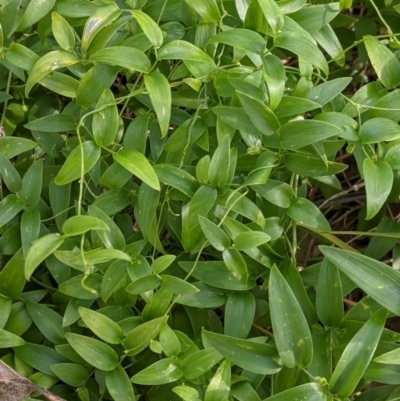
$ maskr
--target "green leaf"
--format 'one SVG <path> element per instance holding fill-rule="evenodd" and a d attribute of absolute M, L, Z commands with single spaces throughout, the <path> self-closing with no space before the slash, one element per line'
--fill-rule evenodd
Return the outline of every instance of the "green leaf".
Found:
<path fill-rule="evenodd" d="M 145 156 L 139 152 L 135 150 L 129 149 L 123 149 L 113 155 L 115 161 L 121 164 L 125 168 L 144 182 L 149 186 L 159 192 L 160 188 L 158 178 L 153 168 Z"/>
<path fill-rule="evenodd" d="M 160 285 L 162 281 L 160 277 L 158 275 L 154 274 L 150 274 L 145 276 L 144 276 L 133 282 L 128 285 L 125 290 L 130 293 L 133 294 L 139 294 L 144 293 L 148 291 L 150 291 L 156 288 Z"/>
<path fill-rule="evenodd" d="M 294 194 L 293 188 L 289 185 L 283 182 L 270 179 L 263 185 L 255 185 L 251 187 L 261 196 L 273 204 L 286 209 L 290 207 L 291 203 L 291 199 L 293 198 Z"/>
<path fill-rule="evenodd" d="M 257 0 L 259 6 L 274 34 L 278 33 L 282 29 L 284 25 L 284 18 L 283 14 L 281 10 L 274 0 Z"/>
<path fill-rule="evenodd" d="M 99 147 L 92 141 L 85 141 L 82 145 L 78 145 L 68 156 L 66 160 L 54 180 L 56 185 L 65 185 L 81 177 L 81 167 L 83 162 L 83 173 L 85 174 L 93 168 L 100 156 L 101 151 Z M 82 158 L 82 153 L 83 155 L 83 161 Z"/>
<path fill-rule="evenodd" d="M 259 231 L 250 231 L 241 233 L 235 237 L 234 242 L 234 247 L 240 251 L 257 247 L 266 243 L 271 239 L 269 235 L 263 232 Z"/>
<path fill-rule="evenodd" d="M 199 222 L 202 230 L 205 236 L 212 246 L 216 249 L 222 252 L 227 248 L 231 246 L 231 242 L 228 236 L 224 232 L 224 231 L 208 219 L 202 216 L 199 216 Z"/>
<path fill-rule="evenodd" d="M 20 337 L 14 334 L 9 332 L 2 329 L 0 329 L 0 349 L 7 348 L 22 346 L 25 344 L 25 341 Z"/>
<path fill-rule="evenodd" d="M 28 129 L 33 131 L 50 132 L 60 132 L 75 131 L 77 125 L 75 119 L 72 115 L 66 114 L 53 114 L 32 121 L 23 126 Z"/>
<path fill-rule="evenodd" d="M 287 16 L 284 16 L 284 25 L 280 32 L 277 33 L 274 42 L 275 46 L 288 50 L 303 58 L 322 70 L 327 76 L 329 71 L 327 63 L 322 53 L 316 45 L 311 35 L 299 25 Z"/>
<path fill-rule="evenodd" d="M 14 193 L 19 191 L 21 187 L 22 183 L 21 177 L 11 162 L 5 157 L 0 152 L 0 171 L 1 177 L 4 183 L 10 191 Z"/>
<path fill-rule="evenodd" d="M 133 389 L 128 376 L 125 370 L 119 365 L 113 370 L 108 372 L 107 372 L 105 380 L 107 389 L 110 394 L 115 401 L 135 401 L 136 399 Z"/>
<path fill-rule="evenodd" d="M 185 0 L 187 4 L 195 10 L 202 18 L 204 22 L 218 23 L 221 19 L 221 15 L 218 8 L 216 0 Z"/>
<path fill-rule="evenodd" d="M 247 283 L 249 276 L 248 270 L 245 262 L 242 256 L 238 250 L 233 248 L 231 249 L 223 249 L 223 260 L 227 268 L 232 274 L 237 281 L 244 285 Z"/>
<path fill-rule="evenodd" d="M 290 203 L 290 207 L 286 210 L 286 214 L 292 219 L 301 225 L 310 227 L 326 232 L 330 232 L 331 228 L 328 222 L 323 214 L 314 203 L 304 198 L 293 198 Z"/>
<path fill-rule="evenodd" d="M 344 78 L 339 78 L 328 81 L 314 87 L 311 91 L 307 93 L 306 98 L 310 100 L 318 103 L 322 106 L 329 102 L 345 90 L 345 89 L 352 80 L 352 77 L 342 77 Z"/>
<path fill-rule="evenodd" d="M 142 30 L 154 47 L 158 48 L 163 44 L 164 39 L 162 31 L 158 25 L 153 19 L 143 12 L 139 10 L 131 10 L 131 13 L 138 23 Z"/>
<path fill-rule="evenodd" d="M 87 20 L 83 29 L 81 46 L 83 53 L 86 53 L 91 43 L 96 35 L 106 26 L 112 22 L 119 17 L 122 11 L 118 7 L 117 5 L 114 4 L 103 7 L 97 7 L 93 13 L 89 14 L 90 16 Z"/>
<path fill-rule="evenodd" d="M 37 145 L 37 143 L 25 138 L 7 136 L 1 137 L 0 135 L 0 152 L 5 158 L 10 159 L 20 154 L 28 151 L 35 148 Z"/>
<path fill-rule="evenodd" d="M 288 284 L 275 265 L 271 269 L 269 284 L 269 294 L 271 317 L 276 345 L 283 363 L 290 368 L 297 366 L 302 367 L 308 366 L 312 360 L 313 352 L 313 348 L 310 330 L 302 310 L 296 298 Z"/>
<path fill-rule="evenodd" d="M 112 320 L 108 317 L 100 313 L 87 308 L 79 307 L 78 310 L 79 314 L 87 327 L 102 340 L 108 343 L 113 344 L 120 344 L 123 338 L 123 333 L 121 328 Z"/>
<path fill-rule="evenodd" d="M 269 107 L 273 110 L 275 110 L 279 104 L 282 98 L 284 92 L 285 86 L 286 75 L 284 67 L 281 60 L 276 56 L 272 54 L 268 54 L 267 56 L 263 57 L 263 68 L 264 78 L 267 85 L 269 97 Z"/>
<path fill-rule="evenodd" d="M 52 20 L 52 31 L 57 42 L 63 50 L 70 51 L 74 49 L 75 43 L 75 39 L 74 32 L 69 23 L 57 12 L 53 12 L 51 16 Z"/>
<path fill-rule="evenodd" d="M 179 340 L 177 336 L 173 330 L 169 326 L 167 322 L 164 322 L 160 327 L 159 341 L 162 347 L 162 349 L 165 355 L 170 358 L 175 356 L 180 353 L 182 348 Z"/>
<path fill-rule="evenodd" d="M 340 41 L 332 27 L 328 24 L 318 31 L 313 33 L 312 35 L 319 45 L 320 47 L 324 49 L 339 66 L 343 66 L 345 62 L 345 59 L 343 50 L 342 45 Z"/>
<path fill-rule="evenodd" d="M 43 160 L 38 160 L 32 164 L 26 172 L 22 180 L 22 184 L 21 188 L 19 192 L 19 196 L 20 200 L 24 202 L 27 207 L 33 207 L 39 202 L 42 189 L 43 169 Z"/>
<path fill-rule="evenodd" d="M 154 261 L 151 266 L 152 271 L 156 274 L 159 274 L 166 269 L 175 261 L 176 257 L 175 255 L 163 255 L 154 260 Z"/>
<path fill-rule="evenodd" d="M 74 236 L 78 235 L 83 234 L 91 230 L 105 230 L 110 231 L 108 225 L 101 220 L 95 217 L 89 216 L 73 216 L 66 221 L 63 225 L 62 229 L 63 233 L 67 236 Z"/>
<path fill-rule="evenodd" d="M 322 387 L 319 383 L 308 383 L 293 388 L 272 396 L 268 397 L 268 401 L 291 401 L 297 398 L 300 400 L 315 401 L 327 401 L 330 399 L 325 393 Z"/>
<path fill-rule="evenodd" d="M 176 359 L 165 358 L 161 360 L 154 363 L 135 375 L 131 378 L 131 382 L 138 384 L 145 385 L 161 385 L 173 382 L 178 380 L 182 377 L 183 373 L 180 368 L 179 363 Z"/>
<path fill-rule="evenodd" d="M 53 180 L 49 186 L 49 195 L 50 205 L 55 216 L 55 221 L 58 229 L 61 233 L 63 223 L 66 221 L 68 213 L 66 210 L 69 206 L 70 202 L 71 184 L 60 186 L 56 185 Z"/>
<path fill-rule="evenodd" d="M 100 297 L 101 284 L 103 276 L 96 274 L 90 274 L 89 276 L 79 275 L 72 278 L 66 281 L 59 285 L 59 291 L 65 294 L 74 298 L 81 299 L 96 299 Z M 82 282 L 84 285 L 83 287 Z"/>
<path fill-rule="evenodd" d="M 31 0 L 26 8 L 22 18 L 19 23 L 18 28 L 19 31 L 24 30 L 37 22 L 45 16 L 53 7 L 55 3 L 55 0 Z"/>
<path fill-rule="evenodd" d="M 291 121 L 282 126 L 279 132 L 281 139 L 281 147 L 284 149 L 297 149 L 341 134 L 342 130 L 334 125 L 326 122 L 315 120 L 301 120 L 299 121 Z"/>
<path fill-rule="evenodd" d="M 75 363 L 62 363 L 50 365 L 50 368 L 59 379 L 65 383 L 73 387 L 80 387 L 84 386 L 88 378 L 89 374 L 87 368 Z"/>
<path fill-rule="evenodd" d="M 48 53 L 37 61 L 33 67 L 27 80 L 25 87 L 25 95 L 27 98 L 29 94 L 34 85 L 44 78 L 52 72 L 58 69 L 72 66 L 78 63 L 79 59 L 73 54 L 69 52 L 62 50 L 56 50 Z"/>
<path fill-rule="evenodd" d="M 220 365 L 210 382 L 206 390 L 204 401 L 227 400 L 229 396 L 231 388 L 231 365 L 228 360 L 224 360 Z"/>
<path fill-rule="evenodd" d="M 324 259 L 322 263 L 318 281 L 317 290 L 316 305 L 319 319 L 326 327 L 339 327 L 344 315 L 343 294 L 339 271 L 337 267 L 327 259 Z"/>
<path fill-rule="evenodd" d="M 41 304 L 32 302 L 26 302 L 27 309 L 32 319 L 37 327 L 44 336 L 50 341 L 55 344 L 60 344 L 65 343 L 65 335 L 64 331 L 62 327 L 62 316 L 56 312 L 49 308 Z"/>
<path fill-rule="evenodd" d="M 58 234 L 49 234 L 44 236 L 33 242 L 33 243 L 27 254 L 25 262 L 25 276 L 28 281 L 31 276 L 36 269 L 42 261 L 52 254 L 55 250 L 59 248 L 65 239 Z"/>
<path fill-rule="evenodd" d="M 97 145 L 107 147 L 113 144 L 118 131 L 119 121 L 119 115 L 113 94 L 110 89 L 105 89 L 99 99 L 95 107 L 95 108 L 101 110 L 94 114 L 92 123 L 93 135 Z"/>
<path fill-rule="evenodd" d="M 400 348 L 397 348 L 392 351 L 383 354 L 375 358 L 373 361 L 377 363 L 386 364 L 390 364 L 399 365 L 400 363 L 400 357 L 399 359 L 400 353 Z"/>
<path fill-rule="evenodd" d="M 283 96 L 278 106 L 275 111 L 277 117 L 281 119 L 282 118 L 299 115 L 303 114 L 307 112 L 321 107 L 318 103 L 317 103 L 307 99 L 293 96 Z"/>
<path fill-rule="evenodd" d="M 364 42 L 369 58 L 374 69 L 383 85 L 389 89 L 395 89 L 400 83 L 400 64 L 393 52 L 377 39 L 370 36 L 366 36 L 366 40 Z"/>
<path fill-rule="evenodd" d="M 97 62 L 120 67 L 125 68 L 131 71 L 137 71 L 145 73 L 149 71 L 150 67 L 150 62 L 147 56 L 141 51 L 132 47 L 124 46 L 110 46 L 112 47 L 107 47 L 98 51 L 94 54 L 90 56 L 89 61 L 92 62 Z"/>
<path fill-rule="evenodd" d="M 369 295 L 377 302 L 396 315 L 400 315 L 400 306 L 397 300 L 400 294 L 400 272 L 396 271 L 385 264 L 368 257 L 348 251 L 324 246 L 320 247 L 321 252 L 356 284 L 360 288 Z"/>
<path fill-rule="evenodd" d="M 65 333 L 68 342 L 77 353 L 88 363 L 98 369 L 108 371 L 115 369 L 118 364 L 118 355 L 111 347 L 96 339 L 73 333 Z"/>
<path fill-rule="evenodd" d="M 224 334 L 228 336 L 246 339 L 252 327 L 254 317 L 256 308 L 256 301 L 252 293 L 245 291 L 241 292 L 232 292 L 229 296 L 225 307 L 224 324 Z"/>
<path fill-rule="evenodd" d="M 107 262 L 113 259 L 119 259 L 124 260 L 130 262 L 131 260 L 130 256 L 124 252 L 116 249 L 108 249 L 101 248 L 95 249 L 90 251 L 84 252 L 84 256 L 86 264 L 98 264 Z M 76 256 L 70 261 L 73 263 L 79 263 L 82 257 L 80 254 Z"/>
<path fill-rule="evenodd" d="M 198 292 L 189 294 L 183 294 L 178 297 L 176 301 L 177 303 L 188 306 L 200 308 L 213 308 L 218 307 L 226 303 L 226 295 L 224 291 L 207 285 L 201 282 L 196 282 L 192 285 L 199 290 Z"/>
<path fill-rule="evenodd" d="M 385 203 L 391 191 L 393 183 L 393 172 L 389 164 L 384 161 L 374 161 L 369 158 L 365 158 L 363 164 L 363 172 L 366 190 L 367 202 L 367 212 L 366 219 L 370 220 L 378 213 Z"/>
<path fill-rule="evenodd" d="M 167 317 L 163 316 L 146 322 L 133 329 L 126 337 L 123 342 L 123 347 L 127 350 L 129 355 L 135 355 L 147 348 L 151 340 L 153 340 L 158 336 L 160 329 L 161 324 L 167 320 Z"/>
<path fill-rule="evenodd" d="M 6 224 L 24 208 L 24 204 L 15 194 L 10 194 L 5 197 L 0 203 L 0 228 Z"/>
<path fill-rule="evenodd" d="M 214 348 L 234 365 L 251 372 L 263 375 L 268 375 L 277 373 L 282 367 L 275 361 L 277 358 L 277 352 L 275 347 L 271 345 L 253 341 L 236 338 L 207 331 L 203 329 L 202 334 L 203 341 L 205 341 Z"/>
<path fill-rule="evenodd" d="M 230 152 L 230 139 L 227 135 L 218 146 L 213 155 L 210 162 L 208 176 L 209 183 L 214 186 L 223 187 L 227 184 L 229 177 L 230 163 L 231 159 Z"/>
<path fill-rule="evenodd" d="M 167 134 L 169 130 L 170 119 L 171 113 L 171 92 L 169 83 L 166 77 L 162 74 L 158 72 L 153 72 L 149 75 L 146 75 L 144 79 L 146 89 L 148 93 L 153 107 L 157 117 L 161 132 L 161 137 L 164 138 Z"/>
<path fill-rule="evenodd" d="M 214 366 L 222 359 L 222 355 L 213 348 L 206 348 L 189 354 L 182 362 L 181 367 L 183 374 L 185 378 L 191 380 L 197 378 L 210 370 Z"/>
<path fill-rule="evenodd" d="M 127 275 L 127 268 L 126 266 L 127 262 L 122 260 L 117 260 L 111 264 L 106 271 L 104 278 L 101 285 L 101 296 L 103 301 L 106 302 L 115 291 Z"/>
<path fill-rule="evenodd" d="M 162 288 L 165 291 L 174 294 L 193 294 L 199 291 L 197 287 L 190 283 L 177 277 L 168 275 L 161 275 L 163 283 Z"/>
<path fill-rule="evenodd" d="M 400 138 L 400 128 L 398 124 L 390 119 L 377 117 L 379 118 L 373 118 L 365 122 L 360 128 L 358 135 L 361 142 L 365 144 L 379 143 L 383 141 L 392 141 Z"/>
<path fill-rule="evenodd" d="M 256 99 L 244 93 L 237 91 L 237 95 L 244 109 L 252 122 L 257 129 L 264 135 L 271 135 L 280 128 L 280 123 L 273 111 L 269 109 L 266 105 Z"/>
<path fill-rule="evenodd" d="M 385 324 L 387 312 L 383 308 L 377 312 L 368 320 L 347 345 L 340 358 L 337 364 L 329 383 L 329 391 L 343 398 L 351 395 L 354 391 L 370 362 L 377 346 Z"/>
<path fill-rule="evenodd" d="M 260 55 L 264 53 L 266 47 L 266 43 L 262 36 L 256 32 L 246 29 L 238 28 L 235 28 L 220 32 L 216 35 L 212 36 L 208 41 L 208 43 L 222 43 L 244 51 L 254 53 Z"/>
<path fill-rule="evenodd" d="M 21 295 L 25 284 L 24 265 L 24 257 L 23 252 L 21 247 L 5 265 L 0 272 L 0 293 L 5 296 L 12 298 L 12 299 L 17 298 Z"/>

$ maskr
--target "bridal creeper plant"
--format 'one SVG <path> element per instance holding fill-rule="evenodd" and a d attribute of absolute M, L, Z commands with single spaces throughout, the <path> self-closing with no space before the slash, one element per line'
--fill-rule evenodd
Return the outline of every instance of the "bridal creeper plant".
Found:
<path fill-rule="evenodd" d="M 388 319 L 400 315 L 400 226 L 390 207 L 400 199 L 400 67 L 399 60 L 400 4 L 373 0 L 351 5 L 351 1 L 253 0 L 0 0 L 0 93 L 1 111 L 0 165 L 1 181 L 0 224 L 0 358 L 19 374 L 66 400 L 163 401 L 260 401 L 397 400 L 400 394 L 400 334 L 385 328 Z M 336 232 L 309 194 L 318 191 L 324 199 L 341 197 L 360 176 L 359 187 L 365 186 L 366 197 L 355 232 Z M 301 267 L 298 250 L 305 232 L 320 249 Z M 365 237 L 357 249 L 346 243 L 346 233 Z M 356 288 L 365 295 L 358 303 L 345 298 Z"/>

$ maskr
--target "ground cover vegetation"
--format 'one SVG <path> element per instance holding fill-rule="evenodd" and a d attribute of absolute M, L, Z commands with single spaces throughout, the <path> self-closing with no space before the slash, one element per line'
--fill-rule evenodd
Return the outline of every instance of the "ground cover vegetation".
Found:
<path fill-rule="evenodd" d="M 0 0 L 0 258 L 0 395 L 2 400 L 48 400 L 255 401 L 399 400 L 400 394 L 400 220 L 400 77 L 400 5 L 390 0 L 341 1 L 265 0 Z"/>

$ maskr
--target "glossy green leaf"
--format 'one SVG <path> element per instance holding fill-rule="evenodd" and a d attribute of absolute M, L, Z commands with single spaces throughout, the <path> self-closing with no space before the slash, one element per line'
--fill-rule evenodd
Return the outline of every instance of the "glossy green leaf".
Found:
<path fill-rule="evenodd" d="M 154 274 L 150 274 L 148 275 L 143 277 L 131 283 L 126 287 L 126 291 L 133 294 L 139 294 L 144 293 L 148 291 L 150 291 L 156 288 L 160 285 L 162 280 L 161 279 L 158 275 Z"/>
<path fill-rule="evenodd" d="M 107 301 L 127 275 L 127 270 L 126 266 L 127 262 L 123 260 L 117 260 L 111 264 L 108 268 L 104 276 L 101 286 L 101 296 L 104 302 L 108 302 Z"/>
<path fill-rule="evenodd" d="M 0 272 L 0 293 L 4 296 L 12 298 L 18 298 L 22 292 L 25 284 L 24 265 L 24 257 L 23 252 L 21 247 L 5 265 Z"/>
<path fill-rule="evenodd" d="M 166 269 L 173 263 L 177 256 L 173 255 L 163 255 L 154 260 L 154 261 L 151 266 L 152 271 L 156 274 L 160 273 Z"/>
<path fill-rule="evenodd" d="M 368 257 L 348 251 L 324 246 L 320 247 L 321 252 L 356 284 L 360 288 L 375 300 L 387 309 L 397 315 L 400 315 L 400 305 L 396 302 L 400 293 L 400 272 L 396 271 L 385 264 Z"/>
<path fill-rule="evenodd" d="M 313 353 L 313 348 L 310 330 L 302 310 L 290 287 L 275 265 L 271 269 L 269 284 L 269 294 L 271 317 L 273 330 L 275 334 L 275 341 L 281 358 L 284 364 L 290 368 L 297 366 L 301 367 L 309 365 L 312 359 Z"/>
<path fill-rule="evenodd" d="M 229 172 L 231 159 L 230 150 L 230 139 L 227 135 L 218 146 L 213 155 L 210 162 L 208 174 L 208 179 L 210 184 L 214 186 L 223 187 L 227 184 L 229 177 Z"/>
<path fill-rule="evenodd" d="M 182 377 L 183 373 L 179 366 L 179 362 L 175 359 L 166 358 L 161 360 L 154 363 L 132 377 L 131 381 L 136 384 L 149 385 L 160 385 L 170 383 L 178 380 Z"/>
<path fill-rule="evenodd" d="M 224 262 L 228 270 L 232 273 L 233 277 L 242 284 L 246 284 L 248 280 L 249 276 L 248 270 L 245 262 L 242 256 L 238 250 L 233 248 L 231 249 L 224 249 L 222 254 Z"/>
<path fill-rule="evenodd" d="M 388 89 L 392 89 L 396 87 L 400 84 L 400 64 L 398 60 L 391 50 L 386 47 L 382 42 L 375 38 L 368 36 L 364 42 L 369 58 L 374 69 L 383 85 Z"/>
<path fill-rule="evenodd" d="M 319 383 L 307 383 L 293 388 L 285 391 L 281 393 L 268 397 L 268 401 L 291 401 L 298 397 L 299 400 L 310 401 L 328 401 L 329 399 L 325 393 L 322 387 Z"/>
<path fill-rule="evenodd" d="M 257 247 L 266 243 L 271 239 L 269 235 L 263 232 L 257 231 L 249 231 L 241 233 L 235 237 L 234 243 L 234 247 L 239 251 Z"/>
<path fill-rule="evenodd" d="M 350 396 L 353 392 L 371 360 L 377 346 L 385 324 L 387 312 L 383 308 L 377 312 L 368 320 L 347 345 L 338 362 L 329 383 L 329 390 L 333 393 L 343 398 Z"/>
<path fill-rule="evenodd" d="M 48 53 L 37 61 L 33 67 L 27 80 L 25 88 L 25 95 L 27 98 L 29 94 L 34 85 L 44 78 L 52 72 L 58 69 L 71 66 L 78 63 L 79 59 L 73 54 L 69 52 L 62 50 L 56 50 Z"/>
<path fill-rule="evenodd" d="M 241 92 L 237 92 L 237 95 L 244 109 L 248 115 L 250 119 L 256 128 L 264 135 L 271 135 L 280 128 L 280 123 L 273 111 L 269 109 L 266 105 L 250 96 L 246 94 Z"/>
<path fill-rule="evenodd" d="M 161 324 L 160 328 L 159 341 L 162 347 L 162 349 L 165 355 L 170 358 L 175 356 L 180 353 L 182 348 L 179 339 L 173 330 L 169 326 L 167 322 Z"/>
<path fill-rule="evenodd" d="M 57 364 L 50 365 L 50 368 L 59 379 L 65 383 L 73 387 L 79 387 L 84 386 L 88 378 L 88 372 L 87 368 L 75 363 L 61 363 Z"/>
<path fill-rule="evenodd" d="M 174 294 L 193 294 L 199 291 L 194 285 L 186 281 L 174 276 L 168 275 L 161 275 L 163 283 L 162 289 L 167 292 Z"/>
<path fill-rule="evenodd" d="M 87 20 L 83 29 L 81 46 L 83 53 L 86 53 L 91 43 L 96 35 L 106 26 L 116 19 L 121 14 L 121 10 L 114 4 L 103 7 L 98 7 L 90 16 Z"/>
<path fill-rule="evenodd" d="M 287 215 L 292 219 L 301 225 L 302 225 L 318 229 L 318 230 L 327 232 L 331 231 L 329 223 L 326 219 L 321 211 L 315 205 L 315 204 L 308 200 L 303 198 L 293 198 L 291 200 L 290 207 L 286 211 Z"/>
<path fill-rule="evenodd" d="M 105 89 L 99 99 L 95 107 L 101 111 L 94 114 L 92 124 L 93 134 L 95 141 L 98 146 L 102 146 L 109 147 L 114 141 L 118 131 L 119 117 L 117 106 L 116 107 L 114 96 L 110 89 Z"/>
<path fill-rule="evenodd" d="M 224 232 L 224 231 L 211 221 L 203 216 L 199 216 L 199 220 L 200 226 L 205 236 L 212 246 L 216 249 L 222 252 L 232 244 L 228 236 Z"/>
<path fill-rule="evenodd" d="M 392 364 L 399 365 L 400 363 L 400 348 L 398 348 L 394 350 L 383 354 L 379 356 L 374 359 L 374 362 L 385 364 Z"/>
<path fill-rule="evenodd" d="M 137 71 L 145 73 L 149 71 L 150 67 L 150 62 L 146 55 L 141 51 L 132 47 L 124 46 L 112 46 L 100 50 L 91 56 L 89 60 L 93 62 L 103 63 L 108 65 L 121 67 L 133 71 Z"/>
<path fill-rule="evenodd" d="M 20 337 L 14 334 L 9 332 L 2 329 L 0 329 L 0 349 L 7 348 L 22 346 L 25 344 L 25 341 Z"/>
<path fill-rule="evenodd" d="M 275 110 L 279 104 L 282 98 L 284 92 L 285 86 L 286 75 L 284 67 L 281 60 L 277 56 L 269 54 L 263 58 L 263 68 L 264 78 L 267 85 L 269 96 L 269 107 L 273 110 Z"/>
<path fill-rule="evenodd" d="M 385 118 L 372 118 L 364 123 L 360 128 L 358 135 L 361 142 L 364 144 L 378 143 L 382 141 L 392 141 L 400 138 L 400 128 L 397 123 L 389 119 Z"/>
<path fill-rule="evenodd" d="M 374 161 L 369 158 L 365 158 L 363 164 L 363 171 L 366 190 L 367 198 L 367 214 L 366 219 L 368 220 L 373 218 L 380 210 L 386 201 L 392 188 L 393 182 L 393 172 L 389 164 L 384 161 Z"/>
<path fill-rule="evenodd" d="M 229 398 L 231 384 L 231 366 L 229 360 L 224 360 L 220 365 L 215 373 L 208 386 L 206 390 L 204 401 L 224 400 Z"/>
<path fill-rule="evenodd" d="M 221 16 L 216 0 L 185 0 L 187 4 L 195 10 L 202 18 L 206 22 L 213 22 L 217 23 L 220 22 Z"/>
<path fill-rule="evenodd" d="M 289 185 L 283 182 L 270 179 L 263 185 L 254 185 L 252 188 L 261 196 L 273 204 L 286 209 L 290 207 L 291 203 L 291 199 L 293 198 L 294 194 L 293 188 Z"/>
<path fill-rule="evenodd" d="M 140 152 L 130 149 L 123 149 L 114 154 L 115 161 L 121 164 L 125 168 L 144 182 L 152 188 L 156 190 L 160 190 L 158 178 L 153 168 L 147 159 Z"/>
<path fill-rule="evenodd" d="M 116 249 L 109 249 L 100 248 L 85 252 L 84 251 L 84 256 L 86 264 L 97 264 L 104 263 L 110 260 L 115 259 L 119 259 L 124 260 L 130 262 L 131 260 L 130 256 L 124 252 Z M 76 256 L 70 261 L 73 263 L 79 263 L 82 257 L 80 254 Z"/>
<path fill-rule="evenodd" d="M 151 340 L 155 339 L 159 333 L 161 324 L 167 320 L 166 317 L 160 317 L 146 322 L 133 329 L 126 337 L 123 342 L 123 346 L 129 353 L 129 355 L 135 355 L 147 348 Z"/>
<path fill-rule="evenodd" d="M 227 303 L 225 307 L 224 324 L 224 334 L 228 336 L 246 339 L 252 327 L 254 317 L 256 308 L 256 301 L 252 293 L 248 292 L 234 292 L 229 295 Z"/>
<path fill-rule="evenodd" d="M 35 206 L 39 202 L 41 193 L 42 186 L 43 172 L 43 160 L 38 160 L 29 167 L 22 180 L 22 184 L 21 188 L 19 192 L 19 196 L 20 200 L 24 202 L 26 206 L 31 207 Z"/>
<path fill-rule="evenodd" d="M 224 291 L 220 289 L 213 287 L 207 285 L 201 282 L 196 282 L 192 285 L 197 288 L 198 292 L 194 293 L 190 293 L 182 294 L 177 298 L 176 302 L 183 305 L 200 308 L 211 308 L 218 307 L 226 303 L 226 295 Z"/>
<path fill-rule="evenodd" d="M 63 225 L 62 230 L 65 235 L 69 236 L 73 236 L 83 234 L 91 230 L 105 230 L 110 231 L 108 225 L 101 220 L 95 217 L 89 216 L 73 216 L 66 221 Z"/>
<path fill-rule="evenodd" d="M 22 183 L 21 178 L 19 174 L 11 162 L 5 157 L 0 152 L 0 171 L 1 177 L 4 183 L 10 191 L 14 193 L 19 191 L 21 187 Z"/>
<path fill-rule="evenodd" d="M 125 370 L 121 366 L 117 366 L 114 370 L 107 372 L 105 380 L 107 389 L 110 394 L 115 401 L 135 401 L 136 399 L 133 389 L 128 376 Z"/>
<path fill-rule="evenodd" d="M 28 139 L 17 137 L 3 136 L 5 137 L 0 137 L 0 152 L 5 158 L 10 159 L 24 152 L 26 152 L 36 147 L 37 143 Z"/>
<path fill-rule="evenodd" d="M 261 55 L 265 52 L 266 43 L 262 36 L 256 32 L 246 29 L 237 28 L 233 28 L 219 33 L 213 36 L 209 39 L 208 43 L 222 43 L 244 51 Z"/>
<path fill-rule="evenodd" d="M 94 333 L 102 340 L 108 343 L 113 344 L 120 344 L 123 338 L 123 334 L 121 328 L 112 320 L 108 317 L 100 313 L 87 308 L 80 307 L 78 310 L 79 314 L 87 327 Z"/>
<path fill-rule="evenodd" d="M 52 18 L 52 30 L 56 40 L 60 47 L 66 51 L 70 51 L 74 48 L 75 44 L 75 39 L 74 32 L 72 28 L 68 22 L 57 12 L 53 12 L 51 16 Z"/>
<path fill-rule="evenodd" d="M 66 333 L 66 337 L 68 342 L 77 353 L 87 362 L 98 369 L 109 371 L 115 369 L 118 364 L 118 355 L 111 347 L 96 339 L 73 333 Z"/>
<path fill-rule="evenodd" d="M 18 30 L 23 30 L 33 25 L 47 14 L 53 7 L 55 3 L 55 0 L 33 0 L 29 2 L 27 7 L 19 23 Z"/>
<path fill-rule="evenodd" d="M 64 331 L 62 327 L 62 316 L 56 312 L 49 308 L 41 304 L 36 303 L 32 302 L 27 302 L 26 305 L 29 313 L 31 317 L 35 324 L 44 336 L 50 341 L 55 344 L 60 344 L 65 343 L 65 335 Z"/>
<path fill-rule="evenodd" d="M 222 355 L 213 348 L 206 348 L 192 353 L 187 356 L 182 362 L 181 367 L 184 377 L 189 380 L 194 379 L 206 373 L 222 359 Z"/>
<path fill-rule="evenodd" d="M 342 287 L 338 268 L 332 263 L 328 259 L 324 259 L 322 263 L 318 281 L 317 290 L 316 305 L 319 319 L 326 327 L 339 327 L 344 315 L 343 296 Z"/>
<path fill-rule="evenodd" d="M 100 156 L 100 148 L 92 141 L 84 141 L 81 147 L 79 144 L 69 155 L 54 180 L 55 184 L 60 185 L 65 185 L 81 177 L 82 170 L 81 167 L 83 162 L 83 173 L 85 174 L 91 170 L 96 163 Z M 83 155 L 83 161 L 82 158 L 82 153 Z"/>
<path fill-rule="evenodd" d="M 58 234 L 49 234 L 33 242 L 32 246 L 30 248 L 26 257 L 25 264 L 25 276 L 28 281 L 31 276 L 36 269 L 44 259 L 45 259 L 61 246 L 65 239 Z"/>
<path fill-rule="evenodd" d="M 59 287 L 60 292 L 72 297 L 79 299 L 95 299 L 100 298 L 100 292 L 102 279 L 103 277 L 98 274 L 91 274 L 86 277 L 83 275 L 76 276 L 62 283 Z"/>
<path fill-rule="evenodd" d="M 221 354 L 233 364 L 238 366 L 251 372 L 264 375 L 277 373 L 282 367 L 276 362 L 277 356 L 277 351 L 275 347 L 271 345 L 253 341 L 236 338 L 207 331 L 203 329 L 202 332 L 203 341 L 205 341 L 217 350 Z"/>
<path fill-rule="evenodd" d="M 153 19 L 143 12 L 139 10 L 131 10 L 132 15 L 136 20 L 143 31 L 153 46 L 157 47 L 157 48 L 161 46 L 164 40 L 163 34 L 161 29 Z"/>
<path fill-rule="evenodd" d="M 333 99 L 338 95 L 343 92 L 350 82 L 351 82 L 352 78 L 346 77 L 342 77 L 344 78 L 339 78 L 328 81 L 314 87 L 311 91 L 307 93 L 306 98 L 310 100 L 318 103 L 322 106 L 324 105 Z"/>
<path fill-rule="evenodd" d="M 16 195 L 10 194 L 3 199 L 0 203 L 0 227 L 6 224 L 15 216 L 21 211 L 24 206 L 24 202 L 21 201 Z"/>
<path fill-rule="evenodd" d="M 50 132 L 60 132 L 75 131 L 77 125 L 75 119 L 72 115 L 66 114 L 55 114 L 33 120 L 24 126 L 24 127 L 33 131 Z"/>
<path fill-rule="evenodd" d="M 333 137 L 340 135 L 342 131 L 341 129 L 332 124 L 321 121 L 313 120 L 300 120 L 298 121 L 291 121 L 281 127 L 280 131 L 281 143 L 282 148 L 287 149 L 297 149 Z"/>
<path fill-rule="evenodd" d="M 145 76 L 144 80 L 146 89 L 150 98 L 153 107 L 157 117 L 161 132 L 161 137 L 165 137 L 168 133 L 169 129 L 171 110 L 171 92 L 168 80 L 164 75 L 158 72 L 153 72 L 150 74 Z"/>
<path fill-rule="evenodd" d="M 321 106 L 317 103 L 307 99 L 294 96 L 283 96 L 278 106 L 275 110 L 276 115 L 278 118 L 282 118 L 291 116 L 302 115 L 308 111 L 315 110 Z"/>

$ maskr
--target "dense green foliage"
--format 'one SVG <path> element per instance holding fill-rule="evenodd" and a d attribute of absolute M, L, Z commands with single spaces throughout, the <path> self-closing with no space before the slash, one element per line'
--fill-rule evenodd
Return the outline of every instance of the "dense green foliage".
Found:
<path fill-rule="evenodd" d="M 400 44 L 400 6 L 388 0 L 368 0 L 364 3 L 285 0 L 0 0 L 0 236 L 0 358 L 20 375 L 68 401 L 171 401 L 262 401 L 396 400 L 400 393 L 400 333 L 388 324 L 400 317 L 400 226 L 396 210 L 400 197 L 400 66 L 397 55 Z"/>

